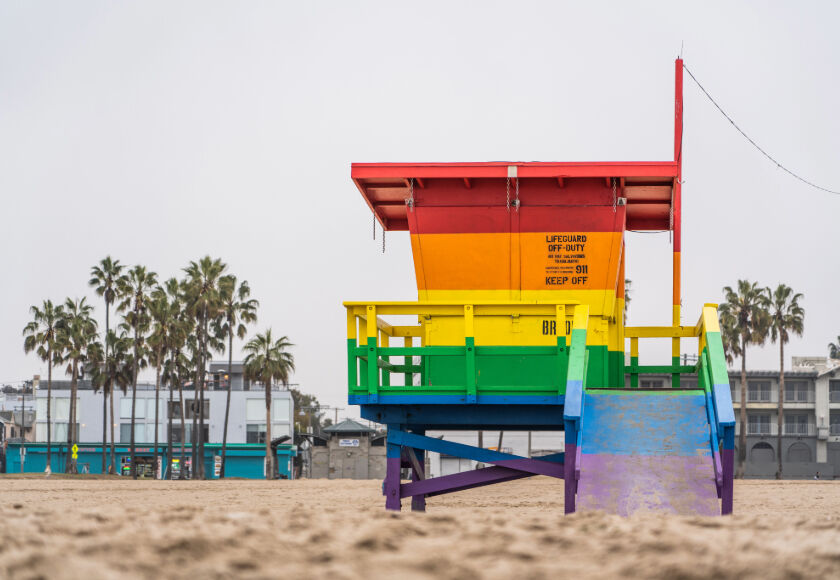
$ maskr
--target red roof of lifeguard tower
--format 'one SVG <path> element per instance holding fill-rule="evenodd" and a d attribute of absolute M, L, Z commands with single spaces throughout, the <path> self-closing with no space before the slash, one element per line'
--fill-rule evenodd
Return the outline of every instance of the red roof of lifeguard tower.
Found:
<path fill-rule="evenodd" d="M 465 163 L 353 163 L 351 174 L 354 182 L 384 228 L 391 231 L 408 230 L 406 201 L 410 196 L 411 180 L 416 191 L 420 192 L 435 180 L 458 181 L 465 190 L 471 190 L 477 181 L 493 181 L 502 182 L 509 177 L 509 168 L 516 167 L 516 177 L 523 186 L 529 181 L 552 182 L 560 193 L 573 180 L 600 178 L 604 180 L 605 187 L 611 187 L 612 179 L 616 180 L 618 196 L 626 199 L 627 230 L 672 230 L 671 210 L 674 204 L 674 185 L 680 174 L 679 161 L 661 162 L 487 162 Z"/>

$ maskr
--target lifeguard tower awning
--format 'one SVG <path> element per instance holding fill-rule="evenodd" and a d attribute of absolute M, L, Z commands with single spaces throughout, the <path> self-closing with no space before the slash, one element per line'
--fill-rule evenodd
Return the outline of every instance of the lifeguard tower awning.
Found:
<path fill-rule="evenodd" d="M 626 203 L 626 230 L 673 230 L 675 222 L 672 212 L 679 214 L 679 200 L 675 208 L 675 186 L 681 170 L 677 161 L 662 162 L 502 162 L 450 163 L 353 163 L 351 170 L 352 179 L 385 231 L 408 231 L 407 209 L 414 196 L 428 188 L 443 185 L 461 203 L 467 200 L 480 204 L 504 203 L 505 195 L 515 188 L 522 192 L 523 206 L 528 204 L 528 191 L 539 190 L 541 200 L 555 203 L 578 184 L 586 182 L 587 186 L 579 191 L 592 191 L 593 183 L 600 181 L 606 189 L 615 188 L 619 203 Z M 575 204 L 589 205 L 587 199 L 576 196 Z M 543 196 L 549 195 L 556 190 L 558 200 L 546 200 Z M 491 188 L 502 196 L 488 198 L 487 193 Z"/>

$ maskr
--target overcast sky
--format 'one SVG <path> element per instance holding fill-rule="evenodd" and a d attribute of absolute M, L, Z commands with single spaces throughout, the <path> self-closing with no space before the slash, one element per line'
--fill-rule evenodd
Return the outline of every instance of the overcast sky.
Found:
<path fill-rule="evenodd" d="M 220 256 L 261 301 L 257 331 L 269 327 L 295 342 L 296 382 L 326 404 L 346 406 L 344 299 L 417 299 L 407 233 L 389 234 L 385 255 L 371 237 L 371 214 L 350 179 L 350 162 L 530 160 L 669 160 L 673 153 L 673 61 L 682 48 L 687 66 L 750 135 L 788 167 L 829 188 L 840 189 L 840 152 L 838 4 L 830 2 L 699 3 L 691 10 L 675 3 L 445 2 L 41 2 L 0 2 L 0 265 L 0 382 L 18 381 L 47 370 L 33 355 L 24 356 L 21 334 L 31 304 L 87 295 L 105 312 L 86 284 L 91 266 L 108 254 L 127 264 L 142 263 L 166 279 L 202 255 Z M 825 355 L 827 343 L 840 333 L 838 234 L 840 198 L 811 189 L 777 169 L 739 135 L 686 77 L 684 148 L 683 323 L 694 324 L 703 303 L 721 301 L 721 288 L 745 277 L 769 286 L 784 282 L 805 295 L 806 332 L 786 349 L 793 355 Z M 670 247 L 667 234 L 628 234 L 628 275 L 633 281 L 632 324 L 670 324 Z M 750 367 L 779 368 L 776 346 L 748 354 Z"/>

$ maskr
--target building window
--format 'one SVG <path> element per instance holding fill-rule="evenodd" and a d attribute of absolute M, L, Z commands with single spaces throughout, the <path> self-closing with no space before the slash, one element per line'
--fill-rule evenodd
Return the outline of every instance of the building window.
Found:
<path fill-rule="evenodd" d="M 835 403 L 840 403 L 840 380 L 829 380 L 829 398 L 830 402 Z"/>
<path fill-rule="evenodd" d="M 68 436 L 68 422 L 63 423 L 54 423 L 52 430 L 52 435 L 51 440 L 54 442 L 66 441 Z M 76 422 L 75 436 L 74 440 L 77 441 L 79 440 L 80 425 Z"/>
<path fill-rule="evenodd" d="M 172 431 L 172 438 L 173 444 L 180 444 L 182 440 L 182 434 L 180 425 L 173 424 Z M 185 423 L 186 439 L 183 443 L 188 444 L 192 443 L 192 423 Z M 209 440 L 209 426 L 205 424 L 203 431 L 205 443 Z"/>
<path fill-rule="evenodd" d="M 265 443 L 265 424 L 248 424 L 246 428 L 246 443 Z"/>
<path fill-rule="evenodd" d="M 191 420 L 194 416 L 199 419 L 199 400 L 195 399 L 187 399 L 185 402 L 186 419 Z M 204 417 L 206 421 L 210 416 L 210 401 L 206 399 L 204 401 Z"/>
<path fill-rule="evenodd" d="M 144 423 L 139 423 L 135 422 L 135 443 L 144 443 L 153 442 L 154 434 L 154 425 L 148 425 L 152 428 L 147 430 L 147 425 Z M 122 423 L 120 426 L 120 443 L 130 443 L 131 429 L 131 423 Z"/>
<path fill-rule="evenodd" d="M 180 420 L 181 414 L 181 406 L 180 401 L 173 401 L 171 402 L 167 401 L 167 405 L 168 413 L 167 417 L 176 420 Z"/>
<path fill-rule="evenodd" d="M 792 381 L 785 384 L 785 402 L 813 402 L 812 392 L 807 381 Z"/>
<path fill-rule="evenodd" d="M 748 402 L 771 402 L 771 386 L 769 381 L 762 381 L 752 382 L 752 381 L 748 383 Z"/>
<path fill-rule="evenodd" d="M 785 413 L 784 420 L 785 434 L 790 435 L 808 435 L 808 414 L 795 414 Z"/>
<path fill-rule="evenodd" d="M 253 421 L 265 421 L 266 413 L 266 407 L 263 399 L 246 399 L 246 421 L 250 422 Z"/>
<path fill-rule="evenodd" d="M 840 412 L 830 412 L 830 435 L 840 435 Z"/>
<path fill-rule="evenodd" d="M 748 434 L 753 435 L 770 435 L 770 414 L 750 414 L 748 417 Z"/>
<path fill-rule="evenodd" d="M 52 421 L 69 421 L 70 409 L 70 397 L 58 397 L 53 400 L 55 401 L 52 416 Z"/>
<path fill-rule="evenodd" d="M 120 401 L 120 419 L 131 419 L 132 399 L 129 397 L 123 397 Z M 144 419 L 146 416 L 146 410 L 147 404 L 145 399 L 137 399 L 135 409 L 135 419 Z"/>
<path fill-rule="evenodd" d="M 663 380 L 659 379 L 643 379 L 639 382 L 641 383 L 641 388 L 648 389 L 663 388 L 664 384 Z"/>
<path fill-rule="evenodd" d="M 290 399 L 272 399 L 272 422 L 277 421 L 283 421 L 288 422 L 290 418 Z"/>

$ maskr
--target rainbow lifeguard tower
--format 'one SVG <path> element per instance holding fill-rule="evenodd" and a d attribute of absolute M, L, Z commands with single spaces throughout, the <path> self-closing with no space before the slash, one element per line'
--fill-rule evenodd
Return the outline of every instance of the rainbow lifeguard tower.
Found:
<path fill-rule="evenodd" d="M 734 417 L 715 304 L 703 306 L 696 325 L 680 325 L 680 265 L 682 92 L 682 60 L 676 60 L 674 160 L 659 162 L 621 162 L 361 163 L 352 165 L 352 179 L 385 230 L 410 232 L 419 300 L 408 302 L 347 302 L 349 403 L 360 405 L 362 417 L 387 425 L 387 471 L 383 489 L 387 509 L 399 510 L 403 499 L 411 498 L 411 509 L 424 510 L 427 497 L 541 474 L 564 480 L 566 512 L 593 508 L 626 515 L 645 510 L 707 515 L 732 513 Z M 624 327 L 624 232 L 629 231 L 673 231 L 673 318 L 669 326 Z M 565 452 L 533 459 L 425 436 L 427 430 L 564 430 Z M 487 463 L 488 468 L 427 479 L 423 462 L 427 450 Z M 672 341 L 671 365 L 639 365 L 638 342 L 649 338 Z M 647 390 L 638 388 L 639 373 L 664 371 L 673 377 L 670 389 Z M 680 365 L 680 339 L 698 337 L 698 364 Z M 680 374 L 697 374 L 697 387 L 680 387 Z M 400 481 L 401 468 L 411 468 L 411 482 Z"/>

